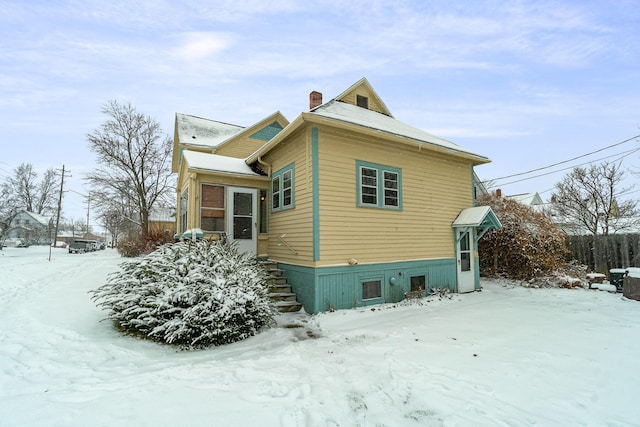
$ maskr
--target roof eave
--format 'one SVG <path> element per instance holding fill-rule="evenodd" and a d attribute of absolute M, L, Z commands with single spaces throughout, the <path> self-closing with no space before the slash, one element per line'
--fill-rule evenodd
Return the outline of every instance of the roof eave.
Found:
<path fill-rule="evenodd" d="M 357 124 L 344 120 L 323 116 L 318 114 L 302 113 L 307 115 L 306 121 L 322 124 L 328 124 L 343 129 L 354 130 L 356 129 L 369 135 L 378 137 L 382 135 L 395 141 L 401 143 L 408 145 L 413 145 L 421 149 L 425 149 L 453 155 L 471 160 L 475 166 L 492 162 L 489 158 L 476 154 L 443 146 L 437 144 L 415 139 L 408 136 L 400 135 L 382 130 Z"/>

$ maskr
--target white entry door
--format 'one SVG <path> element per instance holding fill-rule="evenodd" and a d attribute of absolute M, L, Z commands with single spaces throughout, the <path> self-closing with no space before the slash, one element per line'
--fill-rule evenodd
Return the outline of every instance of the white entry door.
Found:
<path fill-rule="evenodd" d="M 236 187 L 227 187 L 227 235 L 230 240 L 237 241 L 240 252 L 247 252 L 255 255 L 257 250 L 257 190 L 253 189 Z"/>
<path fill-rule="evenodd" d="M 471 238 L 471 234 L 467 231 L 457 230 L 458 244 L 457 268 L 458 278 L 458 292 L 460 293 L 471 292 L 475 290 L 475 263 L 473 259 L 473 248 Z"/>

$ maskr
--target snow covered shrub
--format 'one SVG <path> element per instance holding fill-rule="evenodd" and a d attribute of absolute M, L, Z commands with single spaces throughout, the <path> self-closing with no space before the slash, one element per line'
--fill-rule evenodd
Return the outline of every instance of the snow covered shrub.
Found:
<path fill-rule="evenodd" d="M 490 206 L 502 224 L 503 228 L 490 230 L 479 240 L 479 256 L 481 272 L 488 276 L 503 276 L 514 279 L 527 280 L 549 274 L 566 266 L 568 252 L 565 242 L 565 234 L 554 225 L 546 215 L 536 212 L 528 206 L 509 198 L 492 195 L 480 197 L 477 204 Z"/>
<path fill-rule="evenodd" d="M 190 348 L 199 348 L 230 343 L 244 339 L 256 334 L 259 329 L 270 324 L 276 312 L 272 306 L 269 295 L 267 274 L 252 256 L 238 252 L 237 245 L 221 240 L 214 242 L 202 240 L 196 242 L 188 241 L 165 245 L 144 257 L 123 263 L 120 270 L 107 277 L 107 283 L 92 292 L 92 298 L 98 306 L 109 310 L 108 317 L 126 332 L 158 341 Z"/>

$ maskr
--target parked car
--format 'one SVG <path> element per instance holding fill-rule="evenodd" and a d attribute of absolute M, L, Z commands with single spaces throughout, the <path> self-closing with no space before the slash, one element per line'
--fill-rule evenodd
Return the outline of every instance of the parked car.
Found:
<path fill-rule="evenodd" d="M 69 253 L 81 253 L 90 252 L 95 250 L 95 242 L 90 240 L 76 239 L 69 245 L 68 249 Z"/>
<path fill-rule="evenodd" d="M 6 238 L 4 242 L 3 246 L 8 247 L 12 247 L 25 248 L 29 246 L 28 242 L 19 238 Z"/>

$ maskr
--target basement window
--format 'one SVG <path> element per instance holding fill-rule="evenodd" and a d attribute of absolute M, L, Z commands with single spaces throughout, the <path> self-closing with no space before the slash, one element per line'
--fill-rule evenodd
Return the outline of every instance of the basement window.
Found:
<path fill-rule="evenodd" d="M 413 292 L 420 292 L 420 291 L 424 292 L 426 288 L 426 278 L 423 274 L 419 276 L 412 276 L 410 279 L 410 291 Z"/>
<path fill-rule="evenodd" d="M 362 300 L 365 300 L 379 298 L 381 297 L 381 280 L 371 280 L 362 282 Z"/>

